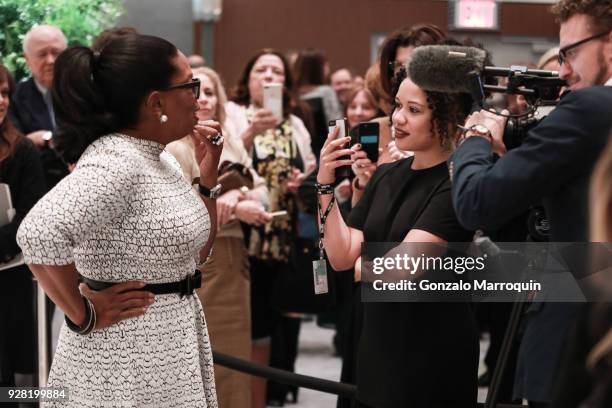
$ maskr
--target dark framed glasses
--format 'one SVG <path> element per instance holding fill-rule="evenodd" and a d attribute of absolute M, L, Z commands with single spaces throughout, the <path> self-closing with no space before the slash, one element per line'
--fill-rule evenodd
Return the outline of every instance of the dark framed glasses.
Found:
<path fill-rule="evenodd" d="M 388 73 L 390 77 L 393 77 L 394 75 L 404 64 L 400 63 L 396 61 L 389 61 L 388 66 Z"/>
<path fill-rule="evenodd" d="M 566 46 L 560 49 L 558 55 L 558 61 L 561 66 L 567 61 L 568 56 L 568 52 L 585 43 L 603 36 L 607 35 L 611 30 L 607 30 L 607 31 L 594 35 L 574 43 Z"/>
<path fill-rule="evenodd" d="M 191 81 L 186 83 L 174 85 L 166 88 L 161 91 L 168 91 L 178 89 L 191 89 L 192 92 L 196 100 L 197 98 L 198 100 L 200 93 L 200 80 L 194 77 Z"/>

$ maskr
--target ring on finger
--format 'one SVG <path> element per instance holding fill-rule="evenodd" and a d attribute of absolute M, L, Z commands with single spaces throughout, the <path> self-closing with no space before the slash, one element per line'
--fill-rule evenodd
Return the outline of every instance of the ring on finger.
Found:
<path fill-rule="evenodd" d="M 222 134 L 221 133 L 217 133 L 217 134 L 211 137 L 210 140 L 212 144 L 218 146 L 222 144 L 224 140 L 224 138 Z"/>

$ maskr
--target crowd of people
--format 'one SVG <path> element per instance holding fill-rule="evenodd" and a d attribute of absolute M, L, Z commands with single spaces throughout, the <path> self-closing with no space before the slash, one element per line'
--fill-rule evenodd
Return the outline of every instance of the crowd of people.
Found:
<path fill-rule="evenodd" d="M 338 407 L 476 407 L 478 387 L 489 383 L 510 317 L 510 304 L 361 302 L 360 289 L 371 284 L 362 275 L 362 245 L 375 242 L 438 243 L 470 242 L 478 229 L 499 241 L 525 241 L 529 235 L 526 219 L 535 204 L 548 215 L 551 242 L 609 242 L 612 237 L 610 174 L 612 166 L 612 1 L 561 0 L 552 8 L 560 23 L 560 45 L 541 56 L 536 68 L 557 71 L 567 84 L 553 112 L 529 132 L 520 145 L 507 150 L 503 138 L 506 118 L 475 106 L 472 94 L 425 90 L 410 78 L 408 67 L 415 48 L 430 45 L 479 45 L 453 38 L 434 25 L 424 23 L 396 30 L 386 38 L 376 62 L 361 77 L 345 66 L 333 71 L 323 50 L 305 49 L 291 55 L 267 47 L 252 54 L 233 87 L 199 57 L 187 56 L 166 40 L 125 27 L 106 30 L 89 46 L 71 46 L 59 28 L 40 24 L 24 35 L 23 52 L 32 77 L 17 84 L 0 60 L 0 182 L 8 185 L 15 213 L 0 229 L 0 262 L 9 262 L 21 253 L 25 263 L 0 271 L 0 386 L 16 386 L 16 375 L 36 372 L 32 276 L 65 321 L 55 339 L 48 386 L 69 388 L 70 401 L 48 400 L 43 405 L 82 407 L 115 406 L 260 408 L 298 401 L 297 388 L 214 364 L 212 351 L 293 372 L 301 324 L 307 314 L 318 313 L 319 324 L 336 328 L 334 345 L 343 362 L 340 381 L 356 385 L 355 398 L 338 398 Z M 499 401 L 539 407 L 607 407 L 612 405 L 612 317 L 608 303 L 550 303 L 538 298 L 528 309 L 501 383 Z M 314 304 L 311 263 L 321 252 L 327 257 L 332 302 Z M 366 121 L 379 126 L 378 159 L 373 161 L 351 135 Z M 530 108 L 524 97 L 489 95 L 489 106 L 515 114 Z M 272 84 L 281 88 L 282 118 L 266 106 L 265 89 Z M 480 333 L 490 331 L 486 374 L 478 379 Z M 298 280 L 307 262 L 306 288 L 288 284 L 288 275 Z M 346 117 L 347 136 L 328 123 Z"/>

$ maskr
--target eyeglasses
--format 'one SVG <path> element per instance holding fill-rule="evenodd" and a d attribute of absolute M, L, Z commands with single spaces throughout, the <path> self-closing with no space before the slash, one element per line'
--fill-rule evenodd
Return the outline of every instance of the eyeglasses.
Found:
<path fill-rule="evenodd" d="M 161 91 L 168 91 L 176 89 L 191 89 L 192 92 L 195 99 L 198 99 L 200 94 L 200 80 L 196 78 L 193 78 L 190 82 L 171 86 L 164 89 Z"/>
<path fill-rule="evenodd" d="M 566 46 L 560 49 L 558 55 L 558 61 L 561 66 L 567 61 L 568 57 L 568 52 L 573 49 L 585 43 L 597 38 L 602 37 L 608 34 L 610 30 L 594 35 L 574 43 Z"/>
<path fill-rule="evenodd" d="M 391 77 L 404 66 L 404 64 L 397 61 L 389 61 L 388 66 L 388 73 Z"/>

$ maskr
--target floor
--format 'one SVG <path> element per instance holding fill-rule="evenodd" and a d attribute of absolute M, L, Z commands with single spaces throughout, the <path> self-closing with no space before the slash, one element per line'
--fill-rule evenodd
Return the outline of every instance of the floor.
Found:
<path fill-rule="evenodd" d="M 296 362 L 296 372 L 302 374 L 328 379 L 334 381 L 339 381 L 341 368 L 341 358 L 333 356 L 332 339 L 334 334 L 334 330 L 324 329 L 319 327 L 313 322 L 304 322 L 301 329 L 298 358 Z M 287 404 L 286 407 L 291 408 L 331 408 L 336 406 L 337 396 L 307 389 L 300 389 L 297 404 Z M 488 346 L 488 341 L 486 338 L 481 341 L 481 372 L 483 369 L 482 360 Z M 486 388 L 480 388 L 478 402 L 484 402 L 486 395 Z"/>

